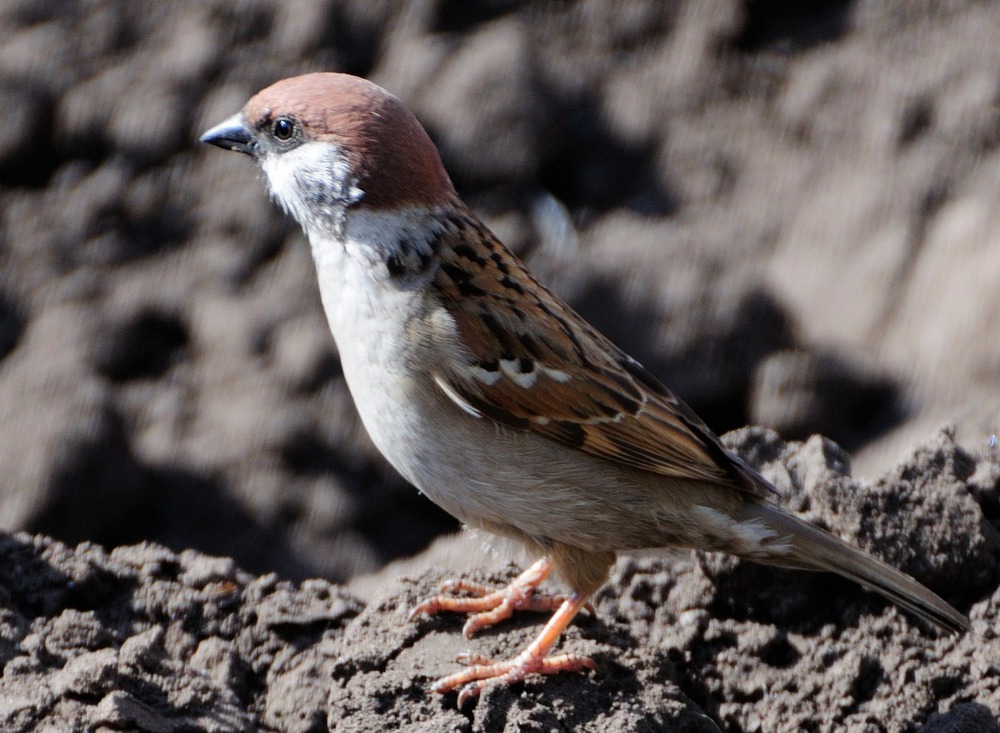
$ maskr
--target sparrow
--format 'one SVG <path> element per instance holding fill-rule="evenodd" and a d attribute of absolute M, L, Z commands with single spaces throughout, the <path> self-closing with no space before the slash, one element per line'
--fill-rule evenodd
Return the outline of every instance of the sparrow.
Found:
<path fill-rule="evenodd" d="M 408 481 L 467 526 L 519 541 L 540 559 L 504 589 L 496 590 L 452 580 L 441 594 L 418 605 L 410 616 L 448 611 L 470 613 L 465 636 L 525 609 L 553 611 L 550 621 L 522 654 L 500 662 L 467 655 L 465 668 L 432 685 L 440 694 L 459 689 L 459 707 L 487 686 L 521 681 L 528 675 L 597 668 L 592 659 L 577 654 L 550 654 L 561 633 L 605 581 L 618 554 L 655 548 L 709 549 L 784 568 L 832 571 L 877 592 L 950 633 L 970 629 L 967 618 L 914 579 L 771 503 L 776 488 L 726 447 L 688 406 L 542 284 L 461 201 L 427 132 L 399 99 L 368 80 L 340 73 L 313 73 L 280 81 L 253 96 L 241 111 L 203 134 L 202 142 L 249 155 L 260 165 L 271 195 L 301 226 L 309 240 L 324 309 L 341 359 L 344 376 L 366 430 L 381 453 Z M 535 589 L 555 570 L 571 591 L 567 596 L 544 596 Z"/>

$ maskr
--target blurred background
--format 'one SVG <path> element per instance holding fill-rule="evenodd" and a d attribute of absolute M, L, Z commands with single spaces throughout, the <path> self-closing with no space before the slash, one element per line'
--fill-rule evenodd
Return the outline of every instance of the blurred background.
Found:
<path fill-rule="evenodd" d="M 518 2 L 511 0 L 253 0 L 164 3 L 151 0 L 3 1 L 0 13 L 0 529 L 49 533 L 70 543 L 88 540 L 111 546 L 145 540 L 232 556 L 248 570 L 343 580 L 414 552 L 457 525 L 395 475 L 372 447 L 357 420 L 322 313 L 308 248 L 302 236 L 269 201 L 252 161 L 197 144 L 198 134 L 238 110 L 250 95 L 277 79 L 309 71 L 338 70 L 369 77 L 405 100 L 436 140 L 459 191 L 501 237 L 586 317 L 658 375 L 720 432 L 750 423 L 770 426 L 791 440 L 821 431 L 853 452 L 856 475 L 875 476 L 950 420 L 967 448 L 985 449 L 1000 420 L 1000 66 L 1000 4 L 985 2 L 887 3 L 875 0 L 677 0 Z"/>

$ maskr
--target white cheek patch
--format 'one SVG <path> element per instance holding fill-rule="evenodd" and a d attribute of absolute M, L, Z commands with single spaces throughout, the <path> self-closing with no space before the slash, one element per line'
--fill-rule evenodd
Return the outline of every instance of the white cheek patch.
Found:
<path fill-rule="evenodd" d="M 295 189 L 295 179 L 292 167 L 286 156 L 268 154 L 261 159 L 261 167 L 266 177 L 269 191 L 272 198 L 278 202 L 286 212 L 292 215 L 298 220 L 300 215 L 295 209 L 300 197 Z"/>
<path fill-rule="evenodd" d="M 271 152 L 264 156 L 261 163 L 272 197 L 307 231 L 317 229 L 325 231 L 336 230 L 342 226 L 345 209 L 360 199 L 363 194 L 351 178 L 345 155 L 334 145 L 329 143 L 307 142 L 292 150 L 281 153 Z"/>

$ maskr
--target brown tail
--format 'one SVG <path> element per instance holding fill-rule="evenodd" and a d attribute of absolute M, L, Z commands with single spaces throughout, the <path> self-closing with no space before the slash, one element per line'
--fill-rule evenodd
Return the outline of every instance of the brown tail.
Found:
<path fill-rule="evenodd" d="M 775 554 L 759 557 L 755 555 L 752 559 L 763 563 L 798 569 L 831 571 L 881 594 L 895 603 L 952 634 L 970 630 L 969 620 L 937 595 L 911 577 L 868 554 L 850 546 L 834 536 L 802 521 L 771 505 L 747 502 L 738 520 L 760 522 L 777 534 L 769 543 L 775 547 Z"/>

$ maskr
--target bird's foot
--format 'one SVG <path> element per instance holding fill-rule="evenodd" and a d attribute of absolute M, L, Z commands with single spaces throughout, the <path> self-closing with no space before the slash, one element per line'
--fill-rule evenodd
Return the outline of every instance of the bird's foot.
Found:
<path fill-rule="evenodd" d="M 510 617 L 516 610 L 555 611 L 568 600 L 569 596 L 557 595 L 549 596 L 535 594 L 537 587 L 551 572 L 552 560 L 543 557 L 517 577 L 506 587 L 493 591 L 482 585 L 460 580 L 450 580 L 442 585 L 441 594 L 424 600 L 409 612 L 409 621 L 422 614 L 432 615 L 444 611 L 472 614 L 463 628 L 463 634 L 467 639 L 480 630 L 494 625 Z M 592 613 L 594 608 L 587 602 L 583 607 Z M 466 594 L 462 595 L 447 595 L 443 594 Z"/>
<path fill-rule="evenodd" d="M 459 709 L 469 700 L 476 697 L 488 686 L 507 685 L 523 680 L 529 674 L 553 674 L 565 671 L 578 671 L 584 669 L 596 669 L 596 663 L 589 657 L 575 654 L 547 655 L 562 632 L 581 608 L 588 605 L 584 594 L 573 594 L 564 600 L 537 638 L 520 654 L 510 660 L 497 662 L 478 655 L 470 654 L 461 655 L 457 661 L 469 665 L 466 669 L 438 680 L 431 688 L 438 693 L 447 693 L 459 688 L 458 703 Z"/>
<path fill-rule="evenodd" d="M 596 664 L 590 657 L 573 654 L 563 654 L 549 657 L 533 656 L 526 651 L 511 660 L 498 662 L 476 655 L 461 655 L 457 661 L 469 665 L 466 669 L 438 680 L 432 688 L 435 692 L 444 694 L 461 687 L 458 697 L 457 704 L 460 709 L 471 699 L 475 698 L 488 686 L 512 684 L 523 680 L 529 674 L 547 675 L 565 671 L 578 671 L 584 669 L 596 670 Z"/>

